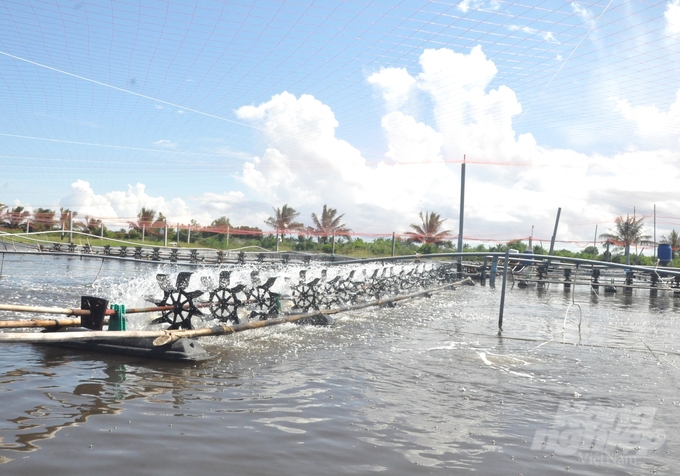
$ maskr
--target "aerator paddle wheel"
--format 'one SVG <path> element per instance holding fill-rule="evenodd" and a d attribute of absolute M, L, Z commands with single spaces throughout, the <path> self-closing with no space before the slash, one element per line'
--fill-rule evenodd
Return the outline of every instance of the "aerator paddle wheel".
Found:
<path fill-rule="evenodd" d="M 330 309 L 336 300 L 337 284 L 341 278 L 339 275 L 330 280 L 327 280 L 327 271 L 325 268 L 321 273 L 321 277 L 318 284 L 317 301 L 319 308 Z"/>
<path fill-rule="evenodd" d="M 207 277 L 200 278 L 203 285 L 208 289 L 209 293 L 208 303 L 212 317 L 221 322 L 239 324 L 238 309 L 242 306 L 247 298 L 244 292 L 245 285 L 240 284 L 232 288 L 229 287 L 231 271 L 222 271 L 219 276 L 219 286 L 215 287 L 211 279 Z"/>
<path fill-rule="evenodd" d="M 216 285 L 211 277 L 202 277 L 203 290 L 187 291 L 192 272 L 179 272 L 174 285 L 167 274 L 157 274 L 157 281 L 164 294 L 162 299 L 146 298 L 160 308 L 161 316 L 152 323 L 168 323 L 168 330 L 193 329 L 192 317 L 205 315 L 198 308 L 209 308 L 211 318 L 226 324 L 242 324 L 246 321 L 271 319 L 281 316 L 281 294 L 272 290 L 278 277 L 270 277 L 262 284 L 258 269 L 250 273 L 251 283 L 231 286 L 231 271 L 221 271 Z M 338 275 L 327 281 L 327 270 L 322 270 L 319 278 L 307 281 L 307 270 L 300 270 L 297 284 L 290 285 L 293 311 L 306 313 L 323 309 L 349 306 L 372 299 L 378 301 L 390 296 L 395 296 L 419 287 L 423 288 L 437 284 L 452 282 L 455 276 L 455 268 L 451 266 L 433 265 L 427 266 L 421 263 L 416 265 L 407 272 L 403 268 L 397 274 L 392 266 L 374 269 L 370 274 L 363 270 L 363 279 L 355 279 L 356 269 L 351 269 L 347 275 Z M 207 298 L 197 303 L 196 298 L 207 293 Z M 287 283 L 290 278 L 284 277 Z"/>
<path fill-rule="evenodd" d="M 177 277 L 175 286 L 173 286 L 168 275 L 164 274 L 159 274 L 156 276 L 158 284 L 165 294 L 162 299 L 157 301 L 152 298 L 146 299 L 160 307 L 168 306 L 172 306 L 172 309 L 162 311 L 161 316 L 153 321 L 153 323 L 169 323 L 168 330 L 183 329 L 194 329 L 191 322 L 192 316 L 203 316 L 202 312 L 198 309 L 194 303 L 194 299 L 202 295 L 204 291 L 198 290 L 186 292 L 192 273 L 190 272 L 180 272 Z"/>
<path fill-rule="evenodd" d="M 343 279 L 338 280 L 336 284 L 336 298 L 335 303 L 340 306 L 355 302 L 360 291 L 358 283 L 354 281 L 354 277 L 356 270 L 351 270 L 348 276 Z"/>
<path fill-rule="evenodd" d="M 306 281 L 306 270 L 301 270 L 299 276 L 299 283 L 293 287 L 292 292 L 294 305 L 294 309 L 297 309 L 307 313 L 310 310 L 317 310 L 320 308 L 320 304 L 317 292 L 317 285 L 321 278 L 317 278 L 307 283 Z"/>
<path fill-rule="evenodd" d="M 364 292 L 368 295 L 378 300 L 385 296 L 388 292 L 390 287 L 390 283 L 389 279 L 386 275 L 387 268 L 383 268 L 381 274 L 379 275 L 379 270 L 375 269 L 371 277 L 365 279 Z"/>
<path fill-rule="evenodd" d="M 250 319 L 266 320 L 272 318 L 277 317 L 279 313 L 280 301 L 280 294 L 272 291 L 271 288 L 274 284 L 277 278 L 271 276 L 264 284 L 260 284 L 259 271 L 253 271 L 251 275 L 252 289 L 246 290 L 249 304 L 253 309 L 250 315 Z"/>

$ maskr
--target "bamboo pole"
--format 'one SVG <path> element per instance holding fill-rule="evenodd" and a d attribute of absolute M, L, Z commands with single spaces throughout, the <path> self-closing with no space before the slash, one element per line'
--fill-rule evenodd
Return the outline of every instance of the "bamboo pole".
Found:
<path fill-rule="evenodd" d="M 71 319 L 46 319 L 6 321 L 0 321 L 0 329 L 13 328 L 49 328 L 72 327 L 76 327 L 81 325 L 81 321 L 80 318 L 75 318 Z"/>
<path fill-rule="evenodd" d="M 16 305 L 0 305 L 0 311 L 7 311 L 24 312 L 50 314 L 57 314 L 77 316 L 86 316 L 90 315 L 90 310 L 44 307 L 40 307 Z M 126 310 L 127 314 L 154 312 L 164 311 L 173 309 L 173 306 L 151 306 L 153 307 L 139 308 L 131 308 Z M 105 311 L 105 315 L 114 315 L 115 311 L 109 309 Z M 206 304 L 198 302 L 197 307 L 205 307 Z"/>
<path fill-rule="evenodd" d="M 14 332 L 0 333 L 0 342 L 19 342 L 32 343 L 107 340 L 134 338 L 155 338 L 154 345 L 161 346 L 178 340 L 185 337 L 217 336 L 241 332 L 247 330 L 294 322 L 306 319 L 387 304 L 428 294 L 446 289 L 460 284 L 473 283 L 469 277 L 463 280 L 438 287 L 387 299 L 378 300 L 332 309 L 292 315 L 261 321 L 257 321 L 231 326 L 219 326 L 208 328 L 189 330 L 161 330 L 139 331 L 94 331 L 72 332 L 24 333 Z"/>
<path fill-rule="evenodd" d="M 33 328 L 40 327 L 47 328 L 76 327 L 81 325 L 81 321 L 79 317 L 76 319 L 37 319 L 5 321 L 0 320 L 0 329 L 7 328 Z M 74 309 L 68 309 L 45 307 L 39 307 L 15 305 L 0 305 L 0 311 L 8 311 L 49 314 L 58 314 L 72 316 L 86 316 L 90 315 L 90 310 Z M 154 306 L 143 308 L 134 308 L 126 309 L 126 314 L 148 313 L 168 311 L 173 310 L 175 306 Z M 212 303 L 206 303 L 202 302 L 194 304 L 197 308 L 209 307 Z M 105 311 L 105 315 L 114 315 L 115 311 L 109 309 Z M 245 303 L 253 302 L 251 299 Z M 109 322 L 105 319 L 104 324 Z M 184 309 L 189 309 L 186 305 Z"/>
<path fill-rule="evenodd" d="M 15 305 L 0 305 L 0 311 L 26 312 L 48 314 L 56 314 L 76 316 L 85 316 L 90 315 L 90 310 L 58 308 Z M 114 312 L 108 309 L 105 314 L 113 314 Z"/>
<path fill-rule="evenodd" d="M 36 332 L 24 333 L 14 332 L 0 333 L 0 342 L 17 343 L 17 342 L 32 343 L 63 342 L 88 341 L 95 340 L 113 340 L 129 338 L 150 338 L 157 337 L 169 331 L 78 331 L 76 332 L 56 332 L 40 333 Z"/>
<path fill-rule="evenodd" d="M 0 329 L 17 328 L 48 328 L 77 327 L 82 324 L 80 317 L 70 319 L 40 319 L 0 321 Z M 74 309 L 65 309 L 45 307 L 40 307 L 13 305 L 0 305 L 0 311 L 11 311 L 50 314 L 56 314 L 72 316 L 86 316 L 90 314 L 90 310 Z M 173 306 L 155 306 L 157 307 L 139 308 L 126 309 L 126 314 L 160 312 L 174 309 Z M 105 315 L 114 315 L 116 312 L 110 309 L 105 311 Z M 105 319 L 104 324 L 108 324 L 108 319 Z"/>

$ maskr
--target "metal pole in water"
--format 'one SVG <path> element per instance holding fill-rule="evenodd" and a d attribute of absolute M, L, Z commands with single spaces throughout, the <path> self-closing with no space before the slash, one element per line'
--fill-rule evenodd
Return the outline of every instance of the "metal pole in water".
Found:
<path fill-rule="evenodd" d="M 498 258 L 497 256 L 493 256 L 492 261 L 490 273 L 490 283 L 489 283 L 491 287 L 495 287 L 495 282 L 497 271 L 498 262 Z"/>
<path fill-rule="evenodd" d="M 502 331 L 503 316 L 506 285 L 507 277 L 508 266 L 509 254 L 509 246 L 506 250 L 504 259 L 503 276 L 501 294 L 500 308 L 499 315 L 499 321 L 498 323 L 499 331 Z"/>
<path fill-rule="evenodd" d="M 552 256 L 553 254 L 555 240 L 559 222 L 561 211 L 561 206 L 558 210 L 554 229 L 553 236 L 552 234 L 550 249 L 548 254 Z"/>
<path fill-rule="evenodd" d="M 465 180 L 466 158 L 464 154 L 463 164 L 462 162 L 461 167 L 461 183 L 460 206 L 458 245 L 457 252 L 462 254 L 463 242 L 464 218 L 464 209 L 465 187 Z M 462 256 L 458 255 L 457 269 L 460 278 L 462 271 Z"/>
<path fill-rule="evenodd" d="M 488 257 L 484 256 L 483 264 L 480 275 L 480 282 L 483 287 L 486 283 L 486 270 Z"/>

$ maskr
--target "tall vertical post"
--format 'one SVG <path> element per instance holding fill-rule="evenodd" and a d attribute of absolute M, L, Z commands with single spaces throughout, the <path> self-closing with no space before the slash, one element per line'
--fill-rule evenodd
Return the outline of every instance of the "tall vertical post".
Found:
<path fill-rule="evenodd" d="M 331 254 L 334 255 L 335 253 L 335 230 L 333 230 L 332 235 L 332 250 Z"/>
<path fill-rule="evenodd" d="M 69 211 L 69 244 L 72 244 L 72 240 L 73 236 L 72 237 L 73 231 L 73 216 L 71 211 Z"/>
<path fill-rule="evenodd" d="M 392 239 L 391 256 L 394 257 L 395 255 L 396 236 L 395 232 L 394 231 L 392 234 Z"/>
<path fill-rule="evenodd" d="M 549 251 L 549 255 L 552 255 L 554 250 L 554 245 L 558 228 L 561 211 L 561 207 L 559 208 L 558 209 L 555 224 L 554 231 L 551 240 L 550 250 Z"/>
<path fill-rule="evenodd" d="M 191 226 L 188 226 L 187 229 L 187 244 L 190 244 L 190 240 L 191 236 L 190 237 L 191 231 Z"/>
<path fill-rule="evenodd" d="M 497 273 L 498 261 L 498 256 L 494 255 L 492 258 L 492 262 L 490 272 L 490 283 L 489 283 L 491 287 L 495 288 L 495 281 Z"/>
<path fill-rule="evenodd" d="M 504 260 L 503 277 L 502 282 L 501 297 L 499 315 L 499 319 L 498 323 L 499 331 L 502 331 L 503 318 L 504 308 L 505 295 L 507 276 L 509 256 L 509 252 L 510 248 L 506 246 L 506 250 Z"/>
<path fill-rule="evenodd" d="M 597 234 L 598 226 L 596 223 L 595 229 L 594 242 L 593 246 L 596 247 L 597 245 Z"/>
<path fill-rule="evenodd" d="M 531 229 L 531 233 L 529 239 L 529 244 L 528 249 L 529 251 L 533 251 L 533 247 L 532 240 L 533 242 L 534 225 L 532 225 Z"/>
<path fill-rule="evenodd" d="M 656 206 L 654 203 L 654 208 L 653 210 L 654 214 L 654 218 L 653 222 L 654 226 L 653 236 L 654 244 L 653 249 L 654 247 L 654 257 L 656 260 L 657 254 L 657 248 L 656 229 Z"/>
<path fill-rule="evenodd" d="M 167 247 L 168 245 L 168 228 L 167 221 L 165 221 L 164 232 L 164 247 Z"/>
<path fill-rule="evenodd" d="M 142 224 L 142 242 L 144 242 L 145 238 L 145 224 Z"/>
<path fill-rule="evenodd" d="M 630 262 L 630 245 L 627 245 L 626 250 L 626 264 L 628 265 L 632 264 Z M 636 207 L 634 207 L 634 222 L 636 219 Z M 635 243 L 635 253 L 637 256 L 637 240 Z"/>
<path fill-rule="evenodd" d="M 100 239 L 102 239 L 103 241 L 104 233 L 104 225 L 102 221 L 100 231 Z"/>
<path fill-rule="evenodd" d="M 485 256 L 483 262 L 483 263 L 480 274 L 480 282 L 482 286 L 485 286 L 486 282 L 486 271 L 488 258 L 489 257 Z"/>
<path fill-rule="evenodd" d="M 227 229 L 226 244 L 227 248 L 229 245 L 230 228 L 230 227 L 231 226 L 227 225 Z"/>
<path fill-rule="evenodd" d="M 26 233 L 28 234 L 30 231 L 29 227 L 30 225 L 30 219 L 27 219 L 26 224 Z"/>
<path fill-rule="evenodd" d="M 458 245 L 457 249 L 458 253 L 462 253 L 463 247 L 464 218 L 464 208 L 465 188 L 465 184 L 466 156 L 464 155 L 463 163 L 461 165 L 461 186 L 460 199 L 459 222 Z M 462 257 L 463 256 L 459 255 L 457 260 L 457 270 L 460 276 L 462 272 Z"/>

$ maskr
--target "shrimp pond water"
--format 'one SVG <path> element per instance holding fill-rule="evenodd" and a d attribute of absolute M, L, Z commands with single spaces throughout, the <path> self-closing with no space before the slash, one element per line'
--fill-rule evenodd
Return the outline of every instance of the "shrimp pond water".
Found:
<path fill-rule="evenodd" d="M 27 344 L 0 344 L 0 473 L 5 476 L 96 474 L 192 475 L 197 474 L 289 475 L 316 474 L 462 474 L 471 471 L 481 475 L 615 475 L 680 474 L 680 322 L 680 299 L 665 291 L 651 298 L 649 291 L 635 290 L 632 296 L 595 294 L 584 286 L 567 293 L 560 287 L 518 289 L 509 285 L 505 301 L 504 331 L 497 335 L 500 287 L 465 286 L 401 303 L 395 307 L 366 309 L 337 315 L 334 325 L 324 327 L 284 325 L 200 341 L 216 358 L 199 364 L 177 364 Z M 155 273 L 176 273 L 182 268 L 121 261 L 7 254 L 0 279 L 0 303 L 78 308 L 81 295 L 97 296 L 130 306 L 145 306 L 144 295 L 159 295 Z M 579 333 L 577 307 L 572 305 L 565 330 L 562 323 L 571 302 L 580 304 L 584 319 Z M 133 315 L 127 328 L 143 328 L 150 317 Z M 198 267 L 195 276 L 217 276 L 217 269 Z M 35 317 L 2 312 L 0 319 Z"/>

